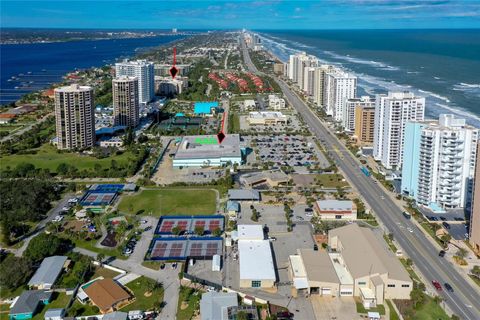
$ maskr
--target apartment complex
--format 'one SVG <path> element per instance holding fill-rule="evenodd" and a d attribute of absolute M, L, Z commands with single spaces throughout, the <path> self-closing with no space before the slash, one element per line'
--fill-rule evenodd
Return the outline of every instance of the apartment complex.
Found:
<path fill-rule="evenodd" d="M 477 145 L 476 163 L 475 170 L 475 175 L 474 180 L 472 206 L 470 219 L 469 238 L 470 243 L 476 253 L 480 255 L 480 142 L 478 142 Z"/>
<path fill-rule="evenodd" d="M 134 128 L 139 124 L 139 99 L 138 78 L 127 76 L 121 76 L 112 80 L 112 89 L 114 114 L 114 126 L 124 126 Z"/>
<path fill-rule="evenodd" d="M 425 98 L 416 96 L 410 92 L 389 92 L 388 95 L 376 95 L 375 116 L 374 145 L 373 155 L 376 161 L 380 161 L 385 168 L 390 169 L 395 167 L 400 168 L 402 164 L 403 158 L 404 132 L 407 121 L 424 121 Z"/>
<path fill-rule="evenodd" d="M 345 111 L 346 101 L 356 96 L 357 78 L 350 74 L 344 72 L 338 69 L 333 70 L 335 71 L 327 72 L 325 76 L 324 91 L 325 89 L 324 98 L 324 106 L 327 114 L 333 116 L 335 121 L 343 123 Z"/>
<path fill-rule="evenodd" d="M 306 71 L 311 67 L 316 67 L 318 64 L 318 59 L 314 56 L 308 55 L 304 52 L 302 52 L 294 55 L 290 55 L 289 63 L 288 76 L 291 80 L 297 84 L 300 89 L 305 90 L 306 86 L 307 88 L 309 79 L 306 75 Z"/>
<path fill-rule="evenodd" d="M 455 208 L 463 208 L 471 200 L 472 186 L 474 175 L 478 134 L 478 129 L 471 126 L 466 125 L 465 119 L 456 119 L 452 114 L 441 114 L 438 121 L 408 122 L 405 131 L 404 158 L 402 172 L 402 192 L 416 200 L 419 204 L 430 207 L 435 210 L 438 206 L 444 209 Z"/>
<path fill-rule="evenodd" d="M 357 108 L 359 109 L 360 113 L 364 110 L 370 110 L 374 111 L 375 100 L 367 96 L 363 96 L 359 98 L 354 98 L 348 99 L 345 103 L 345 113 L 343 119 L 343 126 L 346 131 L 351 132 L 355 132 L 357 122 L 356 119 Z M 363 121 L 369 118 L 363 119 L 361 118 L 359 122 L 359 125 L 366 124 L 371 125 L 367 121 Z M 371 124 L 373 129 L 373 120 Z M 360 117 L 364 115 L 360 114 Z"/>
<path fill-rule="evenodd" d="M 57 145 L 59 149 L 82 149 L 92 147 L 95 143 L 95 127 L 94 104 L 94 96 L 92 87 L 88 86 L 81 86 L 74 84 L 70 86 L 60 87 L 55 89 L 55 107 L 56 129 Z"/>
<path fill-rule="evenodd" d="M 154 64 L 145 60 L 141 60 L 131 61 L 124 60 L 123 62 L 117 63 L 116 62 L 115 67 L 116 77 L 125 76 L 137 77 L 138 81 L 139 99 L 139 104 L 146 104 L 153 99 L 155 94 L 154 89 Z"/>
<path fill-rule="evenodd" d="M 271 108 L 274 110 L 285 109 L 286 106 L 285 99 L 281 98 L 276 95 L 269 95 L 268 98 L 269 108 Z"/>
<path fill-rule="evenodd" d="M 304 71 L 304 75 L 303 90 L 307 95 L 312 96 L 314 91 L 315 81 L 315 73 L 316 67 L 306 67 Z"/>
<path fill-rule="evenodd" d="M 361 103 L 355 106 L 354 113 L 355 120 L 354 131 L 354 135 L 357 139 L 357 142 L 361 144 L 372 144 L 374 141 L 375 115 L 375 99 L 370 99 L 372 105 L 365 103 Z"/>
<path fill-rule="evenodd" d="M 378 304 L 383 304 L 386 299 L 410 299 L 410 293 L 413 287 L 413 283 L 409 275 L 395 255 L 387 249 L 386 245 L 381 243 L 381 238 L 377 238 L 372 230 L 360 227 L 356 224 L 350 224 L 329 231 L 328 238 L 329 251 L 316 251 L 309 249 L 298 249 L 298 255 L 290 256 L 289 272 L 296 292 L 303 291 L 308 294 L 319 294 L 325 296 L 354 296 L 360 298 L 365 308 L 374 307 Z"/>

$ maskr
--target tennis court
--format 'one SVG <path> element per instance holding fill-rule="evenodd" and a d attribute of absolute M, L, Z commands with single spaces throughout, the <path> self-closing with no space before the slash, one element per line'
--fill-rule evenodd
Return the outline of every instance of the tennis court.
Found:
<path fill-rule="evenodd" d="M 194 216 L 190 217 L 180 216 L 169 216 L 161 217 L 157 226 L 155 233 L 159 235 L 169 235 L 173 234 L 172 230 L 176 227 L 180 228 L 181 231 L 187 234 L 193 234 L 196 227 L 200 227 L 204 228 L 206 234 L 211 233 L 218 228 L 223 232 L 224 226 L 224 217 L 221 215 L 216 215 L 214 216 Z"/>
<path fill-rule="evenodd" d="M 113 202 L 117 195 L 117 193 L 107 192 L 87 191 L 79 203 L 83 206 L 105 206 L 110 204 Z"/>
<path fill-rule="evenodd" d="M 210 259 L 216 254 L 221 255 L 223 246 L 222 243 L 222 238 L 193 238 L 177 237 L 175 238 L 161 238 L 153 239 L 148 254 L 150 260 L 184 260 L 188 258 L 205 259 Z"/>

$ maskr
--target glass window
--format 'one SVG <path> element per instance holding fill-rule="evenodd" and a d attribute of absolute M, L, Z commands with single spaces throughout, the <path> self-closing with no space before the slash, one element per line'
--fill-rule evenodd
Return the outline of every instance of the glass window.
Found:
<path fill-rule="evenodd" d="M 255 280 L 253 281 L 252 282 L 252 287 L 257 288 L 261 286 L 261 281 Z"/>

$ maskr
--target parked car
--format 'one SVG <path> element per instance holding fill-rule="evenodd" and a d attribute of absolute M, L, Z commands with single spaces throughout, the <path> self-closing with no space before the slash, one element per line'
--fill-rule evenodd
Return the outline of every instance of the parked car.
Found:
<path fill-rule="evenodd" d="M 152 229 L 152 228 L 153 227 L 149 226 L 145 228 L 144 231 L 148 231 Z"/>
<path fill-rule="evenodd" d="M 450 224 L 446 222 L 442 222 L 442 224 L 446 229 L 450 229 Z"/>
<path fill-rule="evenodd" d="M 442 287 L 440 283 L 436 280 L 432 280 L 432 284 L 435 288 L 438 291 L 442 291 Z"/>

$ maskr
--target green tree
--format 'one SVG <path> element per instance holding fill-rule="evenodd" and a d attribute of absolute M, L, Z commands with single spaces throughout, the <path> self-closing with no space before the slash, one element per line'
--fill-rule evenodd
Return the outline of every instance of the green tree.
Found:
<path fill-rule="evenodd" d="M 181 234 L 183 230 L 178 226 L 174 226 L 176 227 L 173 227 L 171 231 L 172 231 L 173 234 L 178 236 L 179 235 Z"/>
<path fill-rule="evenodd" d="M 456 256 L 461 259 L 465 259 L 468 255 L 468 251 L 467 250 L 463 248 L 459 248 L 456 253 L 455 256 Z"/>
<path fill-rule="evenodd" d="M 213 235 L 213 236 L 217 237 L 221 236 L 222 232 L 221 228 L 218 227 L 214 229 L 212 233 Z"/>
<path fill-rule="evenodd" d="M 194 229 L 195 234 L 199 235 L 197 236 L 201 236 L 203 235 L 205 230 L 204 231 L 204 227 L 200 226 L 196 226 Z"/>
<path fill-rule="evenodd" d="M 34 262 L 38 262 L 42 260 L 46 257 L 61 253 L 62 249 L 62 240 L 56 236 L 52 234 L 41 233 L 41 234 L 33 238 L 29 243 L 25 251 L 24 255 Z"/>
<path fill-rule="evenodd" d="M 479 278 L 480 278 L 480 266 L 476 265 L 471 269 L 471 274 L 476 277 Z"/>
<path fill-rule="evenodd" d="M 6 288 L 10 289 L 14 289 L 26 283 L 33 271 L 30 261 L 26 258 L 21 257 L 17 257 L 10 255 L 5 258 L 0 265 L 1 272 L 0 273 L 0 286 Z"/>
<path fill-rule="evenodd" d="M 237 312 L 237 320 L 249 320 L 249 314 L 244 311 L 241 311 Z"/>
<path fill-rule="evenodd" d="M 105 254 L 103 253 L 98 253 L 96 257 L 96 261 L 98 261 L 101 265 L 102 263 L 105 258 Z"/>

